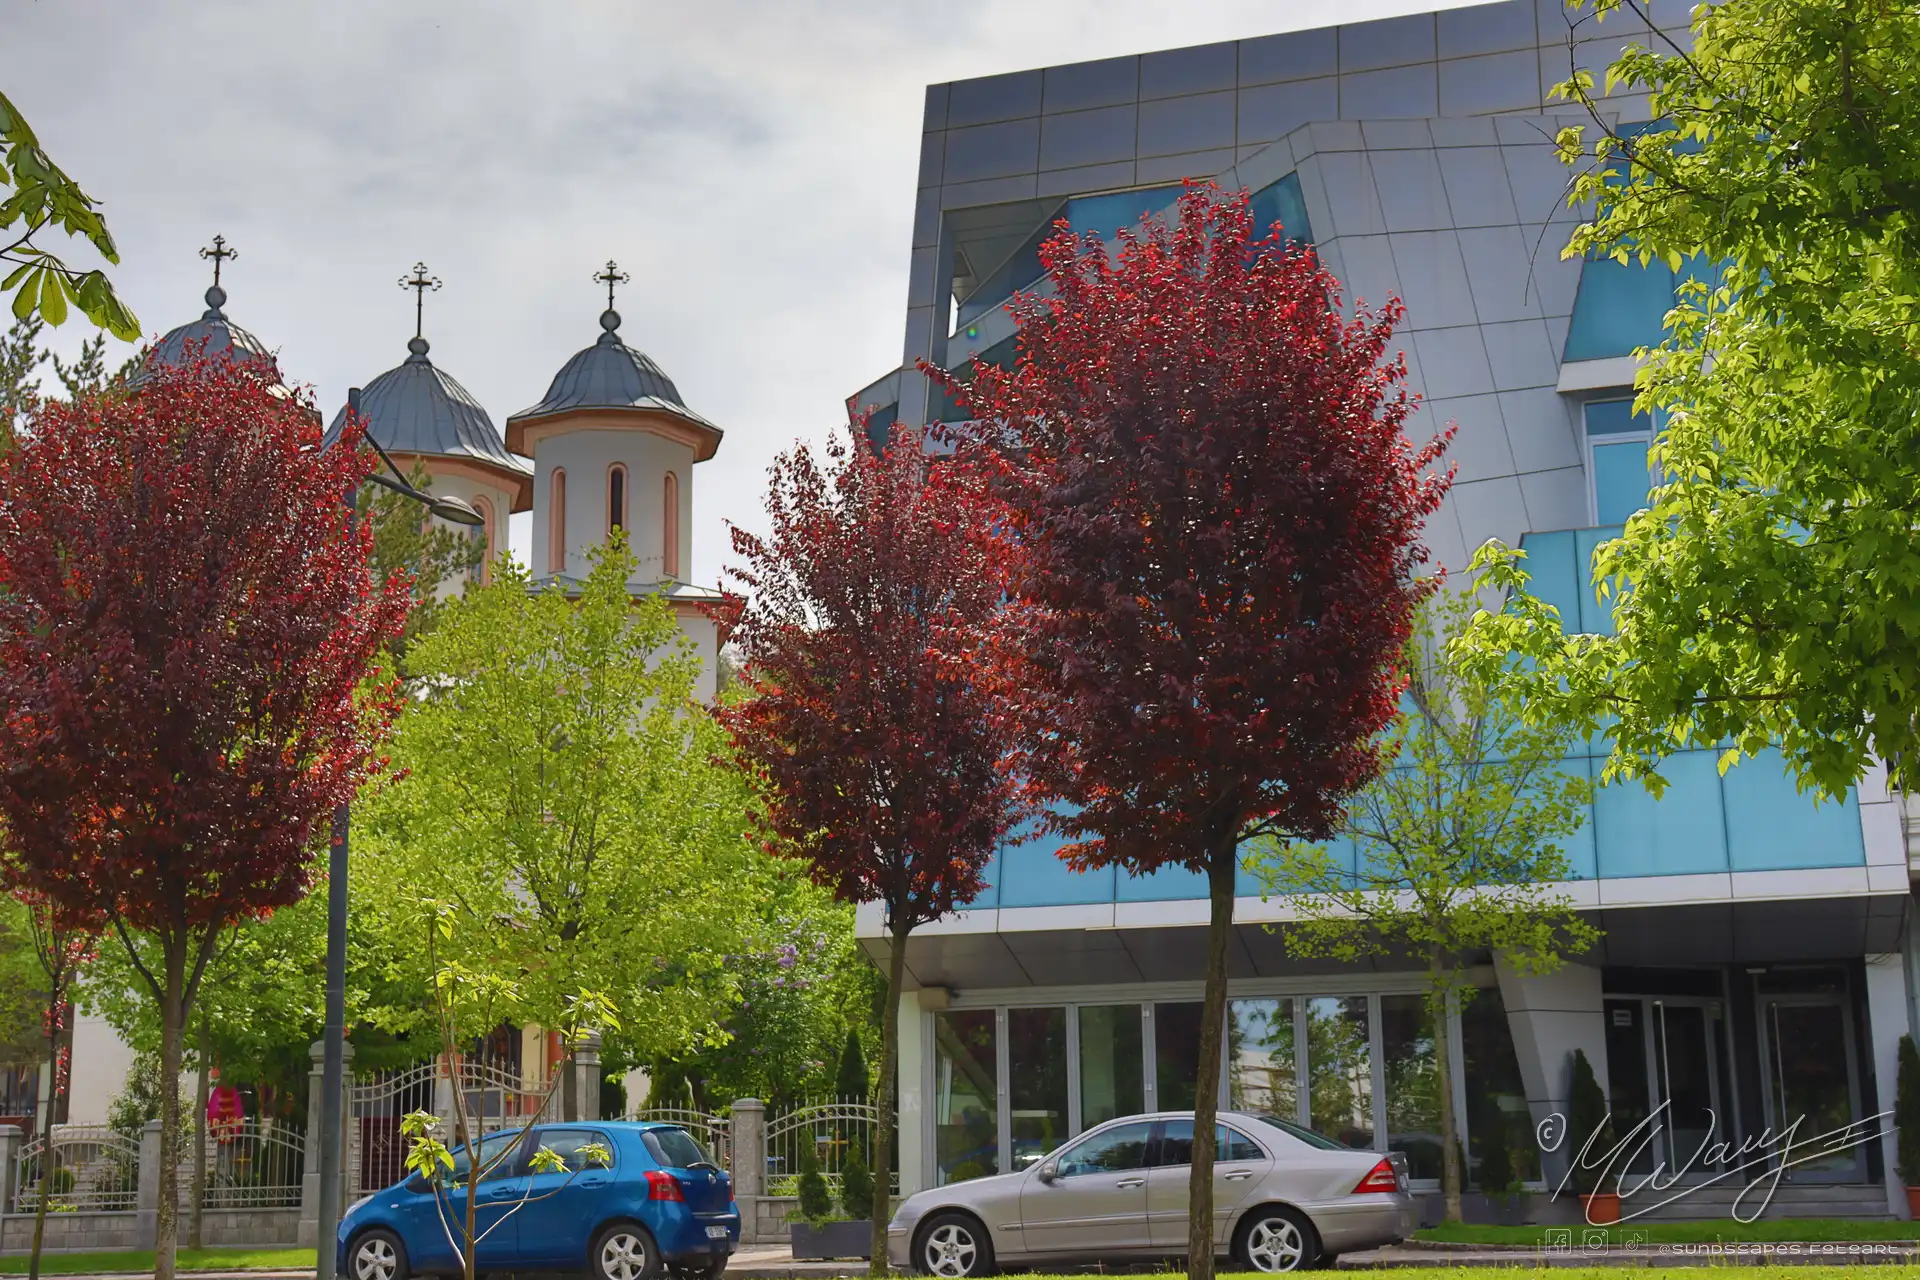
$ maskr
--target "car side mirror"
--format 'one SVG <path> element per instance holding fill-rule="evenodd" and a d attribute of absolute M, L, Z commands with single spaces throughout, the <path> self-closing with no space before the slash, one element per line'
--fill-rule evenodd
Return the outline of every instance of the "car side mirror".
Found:
<path fill-rule="evenodd" d="M 1042 1183 L 1052 1184 L 1059 1176 L 1058 1166 L 1056 1162 L 1050 1160 L 1040 1164 L 1037 1175 Z"/>

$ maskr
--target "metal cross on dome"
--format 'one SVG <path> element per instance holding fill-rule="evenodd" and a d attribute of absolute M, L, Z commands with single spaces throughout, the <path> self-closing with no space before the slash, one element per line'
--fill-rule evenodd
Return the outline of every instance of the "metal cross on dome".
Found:
<path fill-rule="evenodd" d="M 619 271 L 615 261 L 609 259 L 603 271 L 597 273 L 591 278 L 596 282 L 604 282 L 607 286 L 609 311 L 614 310 L 614 293 L 616 284 L 630 282 L 631 278 L 629 274 Z"/>
<path fill-rule="evenodd" d="M 422 338 L 422 327 L 424 292 L 440 290 L 443 283 L 440 279 L 429 274 L 424 262 L 417 262 L 411 276 L 403 277 L 398 281 L 400 287 L 416 290 L 416 338 Z"/>
<path fill-rule="evenodd" d="M 203 259 L 211 259 L 214 264 L 214 287 L 219 288 L 221 269 L 223 261 L 237 257 L 237 251 L 227 247 L 224 236 L 216 234 L 211 248 L 203 247 L 198 252 Z"/>

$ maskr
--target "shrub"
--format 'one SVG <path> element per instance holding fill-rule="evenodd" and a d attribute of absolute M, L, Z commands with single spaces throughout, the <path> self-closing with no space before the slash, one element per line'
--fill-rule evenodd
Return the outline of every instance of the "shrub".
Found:
<path fill-rule="evenodd" d="M 987 1176 L 987 1172 L 983 1165 L 973 1160 L 964 1160 L 959 1163 L 950 1171 L 948 1179 L 949 1183 L 959 1183 Z"/>
<path fill-rule="evenodd" d="M 1607 1124 L 1607 1101 L 1599 1086 L 1591 1065 L 1583 1050 L 1577 1049 L 1573 1052 L 1567 1133 L 1562 1149 L 1567 1153 L 1570 1167 L 1569 1183 L 1578 1194 L 1592 1194 L 1597 1188 L 1602 1168 L 1580 1166 L 1579 1156 L 1592 1140 L 1598 1150 L 1596 1136 Z"/>
<path fill-rule="evenodd" d="M 1481 1159 L 1477 1173 L 1480 1190 L 1488 1196 L 1510 1196 L 1518 1187 L 1504 1115 L 1496 1110 L 1489 1110 L 1482 1120 L 1485 1130 L 1480 1143 Z"/>
<path fill-rule="evenodd" d="M 1903 1035 L 1899 1040 L 1895 1111 L 1894 1119 L 1897 1136 L 1898 1171 L 1906 1185 L 1920 1185 L 1920 1054 L 1911 1035 Z"/>
<path fill-rule="evenodd" d="M 850 1144 L 847 1159 L 842 1169 L 840 1199 L 843 1210 L 849 1219 L 858 1220 L 871 1218 L 875 1191 L 874 1177 L 868 1171 L 862 1150 L 864 1143 L 857 1139 Z"/>
<path fill-rule="evenodd" d="M 798 1183 L 798 1210 L 801 1217 L 812 1222 L 826 1221 L 833 1216 L 833 1200 L 831 1191 L 821 1171 L 819 1156 L 813 1145 L 809 1144 L 802 1148 L 800 1173 Z"/>

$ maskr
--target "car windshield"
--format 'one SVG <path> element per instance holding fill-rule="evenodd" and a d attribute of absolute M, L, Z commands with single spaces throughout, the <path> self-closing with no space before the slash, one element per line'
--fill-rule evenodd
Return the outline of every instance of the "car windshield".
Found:
<path fill-rule="evenodd" d="M 1352 1149 L 1335 1140 L 1298 1124 L 1272 1115 L 1262 1115 L 1258 1117 L 1265 1124 L 1280 1130 L 1313 1147 L 1325 1150 L 1349 1150 Z"/>
<path fill-rule="evenodd" d="M 697 1142 L 684 1130 L 673 1128 L 647 1130 L 643 1135 L 643 1139 L 650 1152 L 664 1168 L 694 1168 L 713 1164 Z"/>

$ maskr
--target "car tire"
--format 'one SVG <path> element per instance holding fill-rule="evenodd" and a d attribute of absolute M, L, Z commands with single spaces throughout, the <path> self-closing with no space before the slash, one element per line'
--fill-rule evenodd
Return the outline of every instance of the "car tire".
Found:
<path fill-rule="evenodd" d="M 981 1221 L 968 1214 L 949 1212 L 935 1215 L 916 1234 L 911 1264 L 918 1273 L 948 1280 L 994 1275 L 995 1263 L 990 1237 Z"/>
<path fill-rule="evenodd" d="M 410 1270 L 405 1245 L 396 1234 L 383 1228 L 374 1228 L 355 1237 L 348 1252 L 345 1280 L 407 1280 Z"/>
<path fill-rule="evenodd" d="M 1236 1232 L 1232 1256 L 1239 1269 L 1268 1273 L 1302 1270 L 1317 1266 L 1320 1260 L 1319 1241 L 1310 1221 L 1298 1211 L 1282 1204 L 1261 1207 L 1244 1216 Z"/>
<path fill-rule="evenodd" d="M 648 1230 L 636 1222 L 620 1221 L 606 1225 L 594 1237 L 588 1257 L 590 1273 L 598 1280 L 655 1280 L 662 1268 L 658 1245 Z"/>

